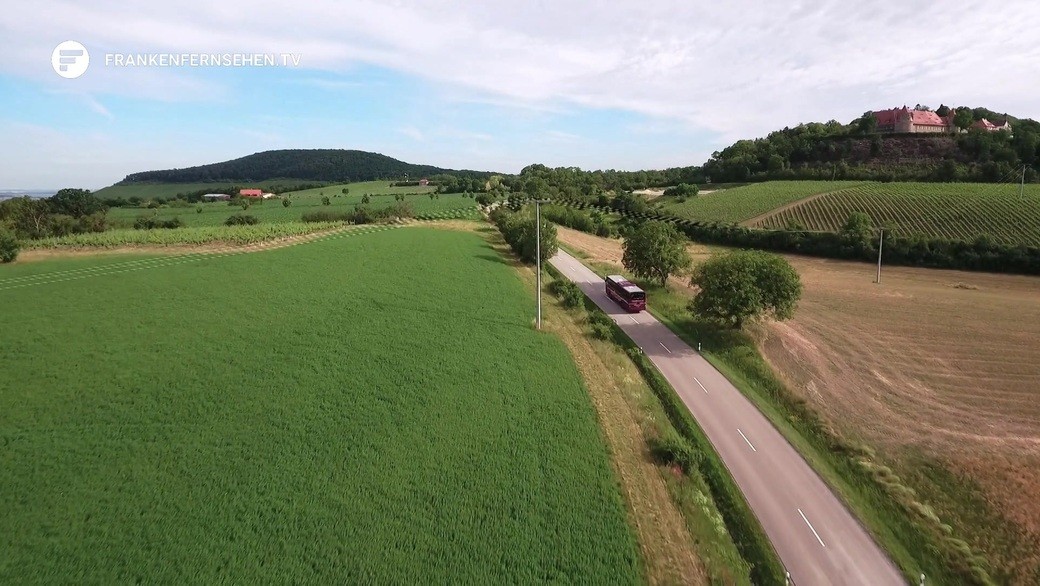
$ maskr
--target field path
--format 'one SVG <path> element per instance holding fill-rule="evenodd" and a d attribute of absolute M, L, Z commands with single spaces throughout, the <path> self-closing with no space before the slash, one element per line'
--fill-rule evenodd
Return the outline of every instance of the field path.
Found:
<path fill-rule="evenodd" d="M 753 227 L 771 217 L 802 204 L 810 202 L 822 197 L 833 194 L 838 193 L 857 186 L 856 185 L 839 189 L 818 193 L 789 203 L 749 219 L 740 222 L 741 226 Z"/>
<path fill-rule="evenodd" d="M 900 572 L 855 518 L 800 455 L 756 408 L 715 368 L 649 313 L 630 314 L 622 310 L 605 295 L 602 278 L 562 250 L 549 261 L 565 276 L 574 282 L 629 335 L 667 379 L 707 435 L 736 481 L 796 584 L 859 584 L 875 586 L 906 583 Z"/>

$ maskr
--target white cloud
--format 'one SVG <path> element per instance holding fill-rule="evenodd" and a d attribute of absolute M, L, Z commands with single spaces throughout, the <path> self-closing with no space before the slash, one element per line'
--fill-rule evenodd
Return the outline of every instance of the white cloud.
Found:
<path fill-rule="evenodd" d="M 128 4 L 109 0 L 85 4 L 55 0 L 17 1 L 0 15 L 0 33 L 8 49 L 0 71 L 57 86 L 71 81 L 92 97 L 116 94 L 163 100 L 221 100 L 228 91 L 193 71 L 156 69 L 121 72 L 94 65 L 80 80 L 62 80 L 53 74 L 46 59 L 55 44 L 72 37 L 94 51 L 189 51 L 290 52 L 302 54 L 302 67 L 323 72 L 321 79 L 311 76 L 301 82 L 337 89 L 351 82 L 323 81 L 326 73 L 345 73 L 360 64 L 371 64 L 422 77 L 440 86 L 446 96 L 547 113 L 579 107 L 611 108 L 636 112 L 716 136 L 715 142 L 758 136 L 776 128 L 813 120 L 850 120 L 867 109 L 917 103 L 978 105 L 1040 119 L 1040 102 L 1035 96 L 1040 75 L 1040 6 L 1034 0 L 921 2 L 838 1 L 780 3 L 745 0 L 722 2 L 670 0 L 645 4 L 618 0 L 593 4 L 572 1 L 540 2 L 409 0 L 385 3 L 368 0 L 316 0 L 298 4 L 271 0 Z M 408 126 L 399 131 L 420 141 L 423 133 Z"/>

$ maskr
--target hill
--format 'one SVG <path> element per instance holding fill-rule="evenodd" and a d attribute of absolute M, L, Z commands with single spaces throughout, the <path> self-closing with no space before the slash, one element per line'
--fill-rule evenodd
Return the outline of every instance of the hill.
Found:
<path fill-rule="evenodd" d="M 484 178 L 490 176 L 489 172 L 445 169 L 429 165 L 410 164 L 378 153 L 355 150 L 333 149 L 287 149 L 261 152 L 228 161 L 181 169 L 156 170 L 130 174 L 116 185 L 148 183 L 197 183 L 258 182 L 277 179 L 346 183 L 360 181 L 429 177 L 442 174 L 473 178 Z"/>
<path fill-rule="evenodd" d="M 1008 120 L 1013 132 L 988 132 L 974 129 L 955 134 L 885 134 L 875 132 L 871 111 L 846 125 L 835 121 L 804 124 L 772 132 L 763 138 L 739 141 L 713 155 L 703 166 L 704 174 L 716 182 L 781 179 L 873 180 L 884 181 L 932 181 L 1017 182 L 1025 165 L 1027 182 L 1036 182 L 1040 176 L 1040 122 L 997 113 L 985 108 L 965 108 L 973 120 Z M 949 110 L 943 105 L 937 112 Z"/>

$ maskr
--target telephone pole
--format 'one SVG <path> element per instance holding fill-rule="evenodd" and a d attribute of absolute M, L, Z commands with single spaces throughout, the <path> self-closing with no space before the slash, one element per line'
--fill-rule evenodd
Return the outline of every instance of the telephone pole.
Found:
<path fill-rule="evenodd" d="M 884 228 L 880 228 L 880 235 L 878 257 L 878 261 L 876 283 L 879 284 L 881 283 L 882 251 L 883 249 L 884 233 Z"/>
<path fill-rule="evenodd" d="M 549 200 L 536 199 L 534 202 L 536 206 L 536 287 L 537 309 L 537 317 L 536 326 L 539 331 L 541 328 L 541 277 L 540 228 L 541 224 L 540 219 L 540 205 L 547 202 Z"/>

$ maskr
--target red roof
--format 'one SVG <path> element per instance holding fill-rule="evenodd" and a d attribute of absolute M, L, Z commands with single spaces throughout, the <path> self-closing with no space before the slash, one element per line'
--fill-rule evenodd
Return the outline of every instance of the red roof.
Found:
<path fill-rule="evenodd" d="M 240 196 L 255 196 L 257 197 L 262 196 L 262 189 L 240 189 Z"/>
<path fill-rule="evenodd" d="M 935 112 L 915 110 L 911 112 L 913 124 L 917 125 L 934 126 L 946 126 L 942 119 Z"/>
<path fill-rule="evenodd" d="M 899 109 L 893 109 L 889 110 L 886 110 L 874 112 L 875 117 L 879 126 L 894 126 L 896 122 Z"/>

